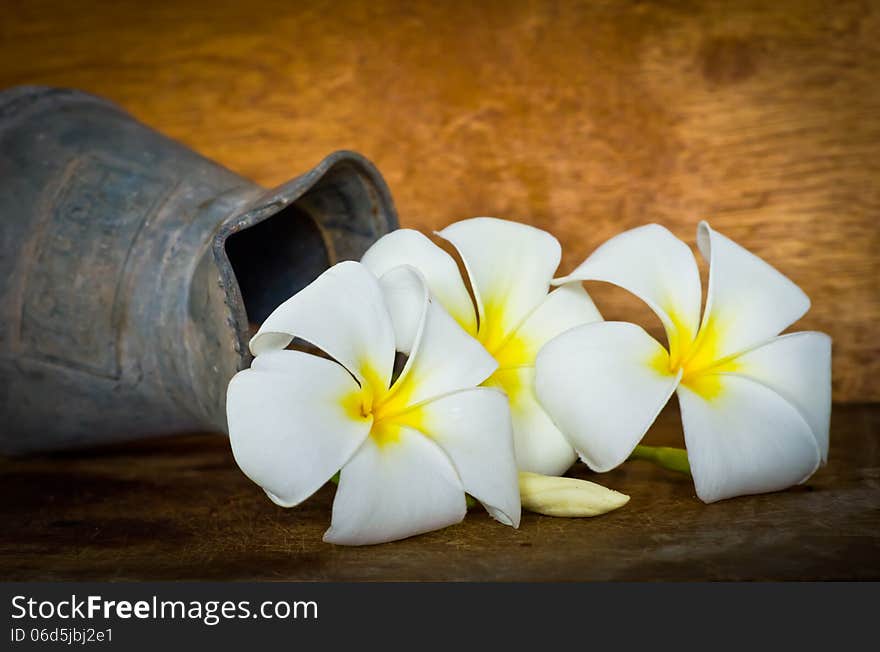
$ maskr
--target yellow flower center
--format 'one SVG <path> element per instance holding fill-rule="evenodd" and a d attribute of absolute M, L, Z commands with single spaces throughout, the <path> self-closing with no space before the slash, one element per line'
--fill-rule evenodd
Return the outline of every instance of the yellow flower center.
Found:
<path fill-rule="evenodd" d="M 350 418 L 363 421 L 372 419 L 370 435 L 378 446 L 383 446 L 399 441 L 402 426 L 426 432 L 422 422 L 422 415 L 420 409 L 410 407 L 410 400 L 417 382 L 410 373 L 396 381 L 390 388 L 386 386 L 373 364 L 365 363 L 360 366 L 364 381 L 362 386 L 343 399 L 343 406 Z"/>
<path fill-rule="evenodd" d="M 516 330 L 510 333 L 504 326 L 504 303 L 487 302 L 484 306 L 483 315 L 478 331 L 473 335 L 494 358 L 498 364 L 496 371 L 481 384 L 485 386 L 499 388 L 507 394 L 511 409 L 516 412 L 524 407 L 524 401 L 527 397 L 524 392 L 531 389 L 529 368 L 533 367 L 537 350 Z"/>
<path fill-rule="evenodd" d="M 739 368 L 739 364 L 735 356 L 721 357 L 721 344 L 725 329 L 717 318 L 710 317 L 694 337 L 675 311 L 667 311 L 673 324 L 673 329 L 668 333 L 669 345 L 669 354 L 663 351 L 650 361 L 650 365 L 659 372 L 665 374 L 675 374 L 682 370 L 681 383 L 708 400 L 715 398 L 722 392 L 721 378 L 719 374 L 733 372 Z"/>
<path fill-rule="evenodd" d="M 477 332 L 472 334 L 495 359 L 499 365 L 499 370 L 525 366 L 533 366 L 536 352 L 522 336 L 518 330 L 511 330 L 506 324 L 504 313 L 505 305 L 503 301 L 485 301 L 483 308 L 483 313 Z"/>

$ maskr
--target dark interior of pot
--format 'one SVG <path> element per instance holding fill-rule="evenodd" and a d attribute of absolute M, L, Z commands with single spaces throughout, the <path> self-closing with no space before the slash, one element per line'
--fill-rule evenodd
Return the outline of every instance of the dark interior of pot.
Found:
<path fill-rule="evenodd" d="M 277 306 L 307 285 L 330 266 L 330 259 L 322 234 L 312 218 L 294 203 L 274 215 L 252 226 L 232 234 L 225 241 L 226 253 L 239 286 L 251 331 L 255 330 Z"/>

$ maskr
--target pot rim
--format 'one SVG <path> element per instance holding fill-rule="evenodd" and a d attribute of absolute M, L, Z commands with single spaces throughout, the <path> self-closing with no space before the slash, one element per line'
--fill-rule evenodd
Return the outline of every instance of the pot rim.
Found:
<path fill-rule="evenodd" d="M 249 340 L 249 325 L 241 290 L 225 248 L 227 239 L 232 235 L 261 223 L 293 205 L 319 184 L 330 172 L 346 166 L 352 168 L 354 173 L 365 179 L 367 188 L 373 195 L 373 205 L 370 215 L 374 231 L 381 236 L 400 226 L 389 188 L 374 164 L 361 154 L 348 150 L 337 150 L 326 156 L 309 171 L 259 195 L 247 201 L 220 224 L 213 238 L 212 249 L 215 262 L 220 272 L 220 283 L 233 322 L 232 326 L 240 346 L 235 347 L 239 356 L 238 365 L 240 369 L 246 368 L 252 359 L 248 344 Z M 315 224 L 324 239 L 331 265 L 341 261 L 322 223 L 315 219 Z"/>

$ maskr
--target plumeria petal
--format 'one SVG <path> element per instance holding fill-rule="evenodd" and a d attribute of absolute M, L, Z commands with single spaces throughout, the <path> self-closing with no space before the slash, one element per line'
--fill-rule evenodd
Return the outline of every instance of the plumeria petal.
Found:
<path fill-rule="evenodd" d="M 552 276 L 558 266 L 561 256 L 561 247 L 555 237 L 542 230 L 520 223 L 481 216 L 455 223 L 437 233 L 452 244 L 460 254 L 470 279 L 477 305 L 480 322 L 480 338 L 491 352 L 494 344 L 503 341 L 546 296 Z"/>
<path fill-rule="evenodd" d="M 765 385 L 780 395 L 797 408 L 807 421 L 819 447 L 823 464 L 827 462 L 831 405 L 831 338 L 824 333 L 814 332 L 798 332 L 773 338 L 768 342 L 737 357 L 733 363 L 736 374 L 746 376 Z"/>
<path fill-rule="evenodd" d="M 517 487 L 517 470 L 511 435 L 510 415 L 506 395 L 491 388 L 477 388 L 452 393 L 424 404 L 415 410 L 417 422 L 423 432 L 440 446 L 451 459 L 467 492 L 482 503 L 493 517 L 505 524 L 518 527 L 520 519 L 520 499 Z"/>
<path fill-rule="evenodd" d="M 524 366 L 533 366 L 535 358 L 542 347 L 554 337 L 576 326 L 602 320 L 602 317 L 589 296 L 580 283 L 570 283 L 550 292 L 508 339 L 493 353 L 501 368 Z"/>
<path fill-rule="evenodd" d="M 518 467 L 522 470 L 548 475 L 560 475 L 570 468 L 577 458 L 577 454 L 572 446 L 563 435 L 539 402 L 535 392 L 535 367 L 524 366 L 497 370 L 485 384 L 501 389 L 508 395 L 512 420 L 514 445 Z"/>
<path fill-rule="evenodd" d="M 379 282 L 394 327 L 397 351 L 410 355 L 424 321 L 429 299 L 429 292 L 423 276 L 415 268 L 408 266 L 398 266 L 383 274 Z"/>
<path fill-rule="evenodd" d="M 698 226 L 697 242 L 703 256 L 709 263 L 709 281 L 706 307 L 700 332 L 699 355 L 718 359 L 741 352 L 777 335 L 803 315 L 810 308 L 810 300 L 798 286 L 767 263 L 731 240 L 710 228 L 705 221 Z"/>
<path fill-rule="evenodd" d="M 464 490 L 452 463 L 439 446 L 417 431 L 401 426 L 393 441 L 379 443 L 373 436 L 369 437 L 342 470 L 332 512 L 331 526 L 324 535 L 324 541 L 337 544 L 362 545 L 386 542 L 442 528 L 461 521 L 466 513 Z"/>
<path fill-rule="evenodd" d="M 669 357 L 665 349 L 638 326 L 621 322 L 597 322 L 569 330 L 547 344 L 537 358 L 536 390 L 542 405 L 582 458 L 595 471 L 606 471 L 622 463 L 632 451 L 667 402 L 682 374 L 669 372 Z"/>
<path fill-rule="evenodd" d="M 497 367 L 497 363 L 478 341 L 466 333 L 439 304 L 432 300 L 427 303 L 424 317 L 419 327 L 411 353 L 399 378 L 391 390 L 388 410 L 398 410 L 453 391 L 475 387 L 484 381 Z M 422 277 L 412 267 L 402 266 L 388 272 L 383 278 L 394 276 L 401 278 L 409 274 L 411 284 Z"/>
<path fill-rule="evenodd" d="M 270 351 L 257 356 L 251 369 L 240 372 L 230 382 L 227 395 L 227 413 L 230 441 L 236 462 L 247 476 L 266 491 L 272 500 L 283 506 L 293 506 L 306 499 L 339 470 L 368 436 L 372 419 L 361 415 L 350 398 L 360 390 L 349 372 L 338 363 L 298 351 Z"/>
<path fill-rule="evenodd" d="M 360 261 L 379 278 L 390 270 L 401 265 L 410 265 L 418 269 L 424 276 L 431 293 L 469 334 L 476 334 L 477 324 L 475 307 L 459 272 L 457 264 L 451 256 L 420 232 L 409 229 L 399 229 L 384 236 L 371 246 Z"/>
<path fill-rule="evenodd" d="M 308 286 L 282 304 L 270 314 L 250 343 L 251 352 L 258 356 L 267 351 L 284 349 L 296 336 L 321 348 L 347 368 L 360 382 L 377 383 L 388 387 L 392 374 L 395 352 L 394 330 L 377 279 L 366 267 L 357 262 L 348 261 L 332 266 Z"/>
<path fill-rule="evenodd" d="M 676 359 L 695 337 L 700 323 L 701 283 L 695 258 L 689 247 L 665 228 L 656 224 L 650 224 L 621 233 L 606 241 L 569 275 L 553 280 L 556 285 L 578 281 L 591 280 L 611 283 L 629 291 L 644 301 L 658 315 L 666 330 L 672 357 Z"/>
<path fill-rule="evenodd" d="M 700 499 L 707 503 L 735 496 L 780 490 L 804 481 L 815 471 L 820 462 L 820 451 L 810 427 L 798 409 L 767 386 L 736 374 L 716 374 L 697 391 L 683 385 L 679 387 L 678 393 L 689 461 L 697 493 Z"/>

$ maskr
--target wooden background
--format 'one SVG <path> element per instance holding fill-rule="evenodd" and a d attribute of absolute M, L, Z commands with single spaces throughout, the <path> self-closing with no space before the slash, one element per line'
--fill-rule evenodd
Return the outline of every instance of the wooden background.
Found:
<path fill-rule="evenodd" d="M 404 225 L 430 230 L 464 217 L 487 214 L 521 220 L 553 231 L 564 244 L 563 272 L 569 270 L 607 237 L 647 221 L 659 221 L 690 242 L 701 218 L 774 264 L 808 291 L 815 307 L 800 324 L 834 336 L 834 398 L 849 401 L 880 401 L 880 185 L 880 3 L 863 1 L 691 2 L 421 2 L 161 1 L 79 2 L 6 0 L 0 13 L 0 87 L 29 83 L 77 87 L 111 98 L 149 124 L 263 185 L 280 184 L 339 147 L 359 150 L 375 162 L 389 181 Z M 637 302 L 612 288 L 597 288 L 594 294 L 606 317 L 657 323 Z"/>

